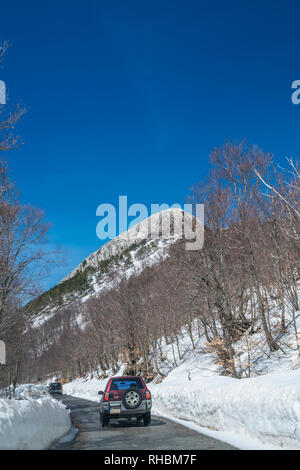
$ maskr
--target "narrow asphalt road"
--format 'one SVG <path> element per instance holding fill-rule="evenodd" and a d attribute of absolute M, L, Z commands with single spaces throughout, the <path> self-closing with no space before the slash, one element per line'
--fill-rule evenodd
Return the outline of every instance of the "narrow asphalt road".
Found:
<path fill-rule="evenodd" d="M 234 448 L 230 445 L 201 434 L 186 427 L 160 417 L 152 417 L 152 421 L 150 426 L 146 427 L 137 424 L 135 419 L 130 422 L 126 420 L 112 420 L 107 428 L 102 428 L 99 419 L 99 408 L 98 403 L 66 395 L 56 398 L 65 404 L 71 411 L 71 417 L 73 426 L 79 430 L 74 438 L 66 442 L 59 442 L 52 448 L 56 450 L 140 450 L 229 450 Z"/>

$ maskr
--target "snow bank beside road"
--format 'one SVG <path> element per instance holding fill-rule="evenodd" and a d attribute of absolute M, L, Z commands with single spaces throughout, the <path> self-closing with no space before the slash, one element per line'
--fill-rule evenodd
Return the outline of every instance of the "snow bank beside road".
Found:
<path fill-rule="evenodd" d="M 70 416 L 64 405 L 51 398 L 45 398 L 34 400 L 18 400 L 0 399 L 0 450 L 38 450 L 48 448 L 55 440 L 60 438 L 70 430 L 71 426 Z"/>
<path fill-rule="evenodd" d="M 64 394 L 75 396 L 79 398 L 85 399 L 93 401 L 100 401 L 100 398 L 97 392 L 105 389 L 108 379 L 103 380 L 93 379 L 86 381 L 81 380 L 83 379 L 79 379 L 69 383 L 64 384 Z"/>
<path fill-rule="evenodd" d="M 215 433 L 213 437 L 229 443 L 242 449 L 282 448 L 300 448 L 300 370 L 276 373 L 249 379 L 235 379 L 227 377 L 217 376 L 207 377 L 193 374 L 192 381 L 188 380 L 187 374 L 182 371 L 183 366 L 175 369 L 159 384 L 147 384 L 153 396 L 153 413 L 168 418 L 182 419 L 190 428 L 192 423 L 201 426 L 198 430 L 206 435 L 205 428 Z M 81 379 L 64 385 L 64 393 L 93 401 L 99 401 L 98 390 L 104 390 L 107 380 L 100 381 L 96 379 L 88 380 Z"/>
<path fill-rule="evenodd" d="M 197 424 L 208 428 L 220 431 L 228 431 L 252 440 L 257 439 L 264 444 L 269 444 L 289 448 L 300 448 L 300 370 L 286 373 L 272 374 L 255 378 L 239 380 L 227 377 L 207 377 L 179 384 L 177 380 L 179 376 L 172 377 L 172 372 L 161 384 L 149 386 L 153 396 L 153 412 L 164 416 L 168 415 L 185 420 L 192 421 Z"/>

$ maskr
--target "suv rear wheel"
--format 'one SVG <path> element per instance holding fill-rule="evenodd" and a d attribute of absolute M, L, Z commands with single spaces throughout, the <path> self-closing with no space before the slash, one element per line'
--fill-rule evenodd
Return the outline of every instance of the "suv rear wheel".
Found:
<path fill-rule="evenodd" d="M 101 422 L 103 429 L 106 425 L 107 427 L 109 423 L 109 416 L 108 418 L 105 414 L 101 413 L 100 414 L 100 424 Z"/>
<path fill-rule="evenodd" d="M 144 426 L 148 426 L 151 422 L 151 413 L 149 412 L 147 413 L 143 416 Z"/>

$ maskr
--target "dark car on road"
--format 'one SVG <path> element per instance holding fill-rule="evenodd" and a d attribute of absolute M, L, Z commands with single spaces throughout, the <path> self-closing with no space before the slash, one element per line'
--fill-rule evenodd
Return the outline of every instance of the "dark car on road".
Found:
<path fill-rule="evenodd" d="M 63 393 L 62 384 L 60 382 L 56 382 L 54 383 L 50 383 L 49 388 L 50 395 L 51 394 L 61 394 Z"/>
<path fill-rule="evenodd" d="M 110 419 L 119 419 L 124 418 L 130 420 L 134 418 L 139 422 L 143 421 L 144 425 L 147 426 L 151 423 L 151 411 L 152 403 L 151 394 L 146 385 L 142 377 L 136 376 L 120 376 L 109 379 L 104 392 L 99 390 L 98 394 L 102 396 L 100 403 L 100 421 L 103 427 L 108 426 Z"/>

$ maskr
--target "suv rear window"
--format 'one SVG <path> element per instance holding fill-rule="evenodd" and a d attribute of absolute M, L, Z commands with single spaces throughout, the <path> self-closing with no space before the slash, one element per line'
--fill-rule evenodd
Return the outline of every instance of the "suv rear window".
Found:
<path fill-rule="evenodd" d="M 124 390 L 133 387 L 140 389 L 144 388 L 143 384 L 140 378 L 131 378 L 129 379 L 112 379 L 111 385 L 110 388 L 111 391 Z"/>

